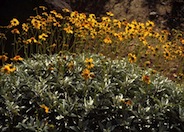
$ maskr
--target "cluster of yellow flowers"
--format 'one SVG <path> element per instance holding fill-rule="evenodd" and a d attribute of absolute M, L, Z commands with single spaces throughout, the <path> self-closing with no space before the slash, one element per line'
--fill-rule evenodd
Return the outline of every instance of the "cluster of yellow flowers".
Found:
<path fill-rule="evenodd" d="M 113 19 L 113 13 L 109 12 L 106 13 L 106 16 L 100 17 L 95 16 L 95 14 L 90 14 L 80 13 L 76 11 L 71 12 L 67 9 L 63 9 L 63 15 L 55 11 L 55 10 L 48 12 L 45 7 L 41 6 L 37 9 L 43 9 L 42 13 L 35 16 L 32 16 L 29 18 L 27 23 L 23 23 L 21 29 L 16 28 L 21 23 L 15 18 L 12 19 L 8 28 L 11 28 L 11 32 L 17 37 L 15 45 L 16 45 L 17 49 L 24 47 L 25 51 L 31 52 L 28 48 L 28 46 L 36 46 L 36 52 L 41 53 L 57 53 L 62 50 L 70 50 L 69 44 L 76 48 L 79 52 L 83 51 L 88 52 L 87 50 L 97 53 L 101 53 L 105 55 L 118 57 L 116 56 L 124 57 L 128 56 L 130 63 L 135 63 L 135 62 L 148 66 L 144 63 L 149 62 L 149 64 L 160 65 L 164 60 L 165 62 L 172 61 L 175 63 L 184 62 L 183 58 L 184 56 L 184 42 L 183 33 L 176 35 L 171 40 L 171 33 L 166 30 L 160 30 L 156 29 L 154 22 L 148 21 L 144 23 L 134 20 L 129 22 L 125 19 L 121 20 Z M 72 44 L 71 42 L 71 38 L 74 37 Z M 93 65 L 88 65 L 88 69 Z M 180 68 L 180 72 L 184 69 Z M 15 51 L 16 54 L 19 51 Z"/>
<path fill-rule="evenodd" d="M 16 71 L 16 68 L 11 64 L 7 64 L 5 65 L 1 68 L 1 72 L 8 74 L 12 73 L 12 72 Z M 22 61 L 24 59 L 18 55 L 10 59 L 11 60 L 15 62 L 20 61 Z M 2 62 L 6 62 L 8 59 L 9 58 L 5 55 L 1 55 L 0 58 L 1 61 L 2 59 Z"/>
<path fill-rule="evenodd" d="M 150 84 L 151 83 L 150 76 L 146 75 L 143 75 L 142 77 L 142 81 L 148 84 Z"/>
<path fill-rule="evenodd" d="M 170 34 L 168 31 L 164 30 L 160 32 L 155 31 L 154 28 L 155 24 L 149 20 L 145 23 L 138 22 L 135 20 L 129 23 L 125 19 L 121 21 L 116 19 L 112 19 L 113 14 L 111 12 L 107 12 L 107 16 L 102 17 L 98 18 L 93 14 L 86 15 L 85 13 L 80 13 L 76 11 L 70 12 L 69 17 L 68 15 L 64 16 L 59 13 L 55 11 L 50 11 L 50 13 L 44 12 L 40 15 L 29 17 L 31 18 L 30 23 L 22 23 L 22 31 L 26 32 L 24 37 L 22 42 L 26 44 L 32 43 L 41 44 L 49 43 L 50 44 L 42 46 L 48 49 L 52 44 L 60 45 L 68 43 L 68 35 L 62 36 L 63 30 L 67 34 L 74 34 L 76 38 L 76 44 L 81 40 L 85 44 L 88 40 L 94 46 L 96 42 L 101 45 L 99 48 L 105 44 L 112 44 L 116 46 L 115 44 L 135 40 L 140 45 L 141 43 L 145 46 L 146 54 L 153 54 L 155 55 L 157 51 L 162 52 L 162 56 L 169 60 L 176 58 L 178 55 L 183 57 L 183 45 L 178 46 L 176 42 L 172 42 L 168 41 L 168 37 Z M 11 27 L 15 27 L 12 31 L 13 34 L 20 34 L 20 31 L 16 28 L 20 23 L 15 17 L 10 21 Z M 155 39 L 155 44 L 150 44 L 149 41 L 150 37 Z M 36 30 L 33 34 L 29 34 L 29 29 L 31 33 L 35 30 L 31 29 L 33 28 Z M 67 9 L 62 10 L 67 13 L 69 12 Z M 182 43 L 184 39 L 181 39 L 181 44 Z M 40 8 L 46 10 L 42 6 Z M 58 38 L 54 33 L 58 34 Z M 136 48 L 137 44 L 135 44 L 134 48 Z M 156 43 L 160 43 L 159 45 Z"/>
<path fill-rule="evenodd" d="M 8 64 L 4 65 L 1 69 L 1 72 L 8 74 L 9 74 L 15 71 L 16 70 L 15 66 L 14 68 L 12 64 Z"/>
<path fill-rule="evenodd" d="M 93 78 L 95 76 L 94 73 L 93 73 L 89 70 L 94 67 L 93 60 L 92 58 L 86 58 L 85 61 L 85 67 L 86 67 L 82 72 L 81 74 L 84 79 L 87 80 Z"/>

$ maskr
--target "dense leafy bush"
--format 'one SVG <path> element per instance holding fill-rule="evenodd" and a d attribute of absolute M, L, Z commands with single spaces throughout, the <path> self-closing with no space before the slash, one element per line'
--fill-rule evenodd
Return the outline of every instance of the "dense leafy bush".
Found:
<path fill-rule="evenodd" d="M 4 73 L 1 73 L 0 80 L 0 131 L 46 131 L 100 131 L 170 131 L 184 131 L 184 95 L 182 87 L 163 77 L 155 73 L 150 69 L 143 71 L 135 65 L 129 63 L 127 59 L 117 60 L 111 60 L 101 55 L 91 54 L 83 54 L 79 55 L 73 54 L 62 54 L 50 56 L 46 55 L 34 55 L 34 57 L 30 59 L 22 61 L 21 64 L 15 64 L 13 69 L 17 69 L 13 72 L 7 72 L 4 68 Z"/>

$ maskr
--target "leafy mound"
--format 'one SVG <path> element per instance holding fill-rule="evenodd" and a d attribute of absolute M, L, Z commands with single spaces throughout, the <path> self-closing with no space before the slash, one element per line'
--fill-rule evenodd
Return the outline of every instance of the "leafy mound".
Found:
<path fill-rule="evenodd" d="M 143 71 L 138 67 L 129 63 L 127 59 L 117 60 L 111 60 L 101 55 L 91 54 L 83 54 L 79 55 L 73 54 L 62 54 L 53 56 L 43 55 L 36 55 L 32 58 L 24 61 L 19 65 L 15 65 L 16 71 L 9 74 L 1 73 L 0 80 L 0 106 L 0 130 L 3 131 L 83 131 L 184 131 L 184 94 L 182 88 L 168 79 L 156 74 L 150 69 Z"/>

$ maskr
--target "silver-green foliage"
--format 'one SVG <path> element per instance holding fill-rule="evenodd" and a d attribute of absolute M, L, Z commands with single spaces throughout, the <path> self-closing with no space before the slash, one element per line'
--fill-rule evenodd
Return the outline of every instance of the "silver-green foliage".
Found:
<path fill-rule="evenodd" d="M 1 73 L 0 82 L 0 130 L 3 131 L 59 131 L 121 131 L 184 131 L 184 95 L 182 86 L 179 86 L 173 82 L 157 74 L 151 75 L 151 69 L 143 71 L 135 65 L 129 64 L 126 59 L 118 60 L 111 60 L 103 56 L 94 54 L 82 54 L 78 55 L 68 54 L 52 55 L 54 56 L 42 55 L 36 55 L 32 58 L 24 61 L 20 64 L 16 66 L 16 71 L 9 75 Z M 94 67 L 90 70 L 94 75 L 93 77 L 86 80 L 81 75 L 82 71 L 86 68 L 85 63 L 86 58 L 93 58 Z M 142 80 L 142 75 L 149 75 L 151 84 L 148 84 Z M 40 107 L 43 104 L 49 108 L 47 113 L 44 108 Z M 71 68 L 68 66 L 71 61 L 73 65 Z"/>

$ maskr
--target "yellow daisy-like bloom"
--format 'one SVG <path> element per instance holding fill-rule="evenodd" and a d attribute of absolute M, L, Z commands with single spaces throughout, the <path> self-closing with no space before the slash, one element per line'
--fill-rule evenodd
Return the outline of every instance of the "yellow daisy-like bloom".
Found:
<path fill-rule="evenodd" d="M 96 19 L 96 18 L 95 14 L 89 14 L 89 18 L 92 18 L 90 20 Z"/>
<path fill-rule="evenodd" d="M 85 60 L 86 66 L 89 70 L 90 69 L 94 67 L 93 60 L 92 58 L 86 58 Z"/>
<path fill-rule="evenodd" d="M 11 65 L 13 64 L 8 64 L 6 65 L 1 68 L 1 72 L 8 74 L 9 74 L 15 71 L 17 69 Z"/>
<path fill-rule="evenodd" d="M 68 63 L 68 67 L 70 71 L 71 70 L 74 68 L 74 62 L 72 61 Z"/>
<path fill-rule="evenodd" d="M 20 55 L 18 55 L 10 59 L 13 61 L 22 61 L 23 59 L 24 58 L 20 57 Z"/>
<path fill-rule="evenodd" d="M 111 17 L 115 15 L 111 12 L 106 12 L 107 15 Z"/>
<path fill-rule="evenodd" d="M 48 113 L 49 112 L 49 108 L 44 104 L 43 104 L 39 106 L 45 110 L 45 113 Z"/>
<path fill-rule="evenodd" d="M 135 26 L 135 25 L 128 23 L 126 27 L 125 28 L 125 32 L 129 34 L 133 32 L 134 32 Z"/>
<path fill-rule="evenodd" d="M 121 31 L 120 33 L 114 33 L 113 35 L 119 39 L 119 41 L 122 41 L 123 40 L 123 36 Z"/>
<path fill-rule="evenodd" d="M 113 20 L 113 25 L 116 27 L 121 28 L 121 21 L 120 21 L 116 19 Z"/>
<path fill-rule="evenodd" d="M 38 41 L 33 37 L 29 38 L 31 39 L 27 39 L 26 43 L 27 42 L 26 44 L 33 43 L 37 43 Z"/>
<path fill-rule="evenodd" d="M 153 28 L 155 26 L 154 22 L 150 21 L 147 21 L 146 23 L 146 27 L 149 28 Z"/>
<path fill-rule="evenodd" d="M 4 62 L 8 60 L 8 57 L 5 55 L 0 55 L 0 60 L 2 60 Z"/>
<path fill-rule="evenodd" d="M 129 99 L 120 99 L 120 103 L 121 102 L 126 105 L 129 106 L 130 106 L 134 103 Z"/>
<path fill-rule="evenodd" d="M 45 41 L 48 36 L 47 34 L 43 33 L 37 37 L 40 38 L 38 39 Z"/>
<path fill-rule="evenodd" d="M 19 25 L 19 21 L 15 18 L 13 18 L 10 22 L 11 26 L 18 26 Z"/>
<path fill-rule="evenodd" d="M 37 29 L 40 29 L 41 27 L 41 22 L 38 20 L 34 18 L 31 20 L 31 24 Z"/>
<path fill-rule="evenodd" d="M 150 78 L 148 75 L 143 75 L 142 77 L 142 81 L 143 81 L 148 84 L 150 84 L 151 83 Z"/>
<path fill-rule="evenodd" d="M 66 8 L 62 9 L 63 12 L 70 12 L 70 10 Z"/>
<path fill-rule="evenodd" d="M 22 29 L 26 32 L 29 30 L 29 26 L 25 23 L 22 24 Z"/>
<path fill-rule="evenodd" d="M 56 18 L 63 19 L 63 16 L 59 13 L 58 12 L 55 16 Z"/>
<path fill-rule="evenodd" d="M 43 10 L 47 10 L 47 7 L 43 6 L 39 6 L 39 8 Z"/>
<path fill-rule="evenodd" d="M 107 36 L 103 41 L 105 42 L 103 43 L 110 44 L 112 43 L 112 39 L 111 41 L 110 37 Z"/>
<path fill-rule="evenodd" d="M 151 63 L 150 61 L 145 61 L 144 64 L 145 67 L 149 67 Z"/>
<path fill-rule="evenodd" d="M 89 78 L 94 77 L 94 74 L 89 71 L 91 70 L 88 70 L 87 68 L 83 70 L 81 76 L 82 74 L 82 77 L 86 80 L 91 79 Z"/>
<path fill-rule="evenodd" d="M 73 29 L 70 25 L 66 25 L 69 26 L 62 29 L 66 31 L 66 33 L 71 34 L 73 34 Z"/>
<path fill-rule="evenodd" d="M 53 26 L 57 27 L 61 27 L 61 24 L 59 22 L 55 22 L 54 21 Z"/>
<path fill-rule="evenodd" d="M 14 29 L 10 31 L 12 32 L 10 33 L 15 34 L 20 34 L 19 30 L 18 29 Z"/>
<path fill-rule="evenodd" d="M 168 60 L 172 60 L 171 53 L 167 50 L 166 49 L 163 53 L 165 58 Z"/>
<path fill-rule="evenodd" d="M 86 58 L 85 61 L 85 63 L 93 63 L 93 59 L 91 58 Z"/>
<path fill-rule="evenodd" d="M 50 13 L 56 15 L 57 14 L 56 10 L 52 10 L 51 12 L 50 10 Z"/>
<path fill-rule="evenodd" d="M 108 17 L 103 17 L 101 18 L 103 22 L 111 22 L 111 19 Z"/>
<path fill-rule="evenodd" d="M 43 16 L 47 16 L 48 18 L 48 13 L 47 12 L 43 12 L 42 14 Z"/>
<path fill-rule="evenodd" d="M 151 74 L 156 74 L 158 72 L 155 70 L 151 70 Z"/>
<path fill-rule="evenodd" d="M 128 59 L 130 63 L 133 63 L 137 61 L 137 59 L 136 55 L 135 55 L 131 53 L 128 54 Z"/>

